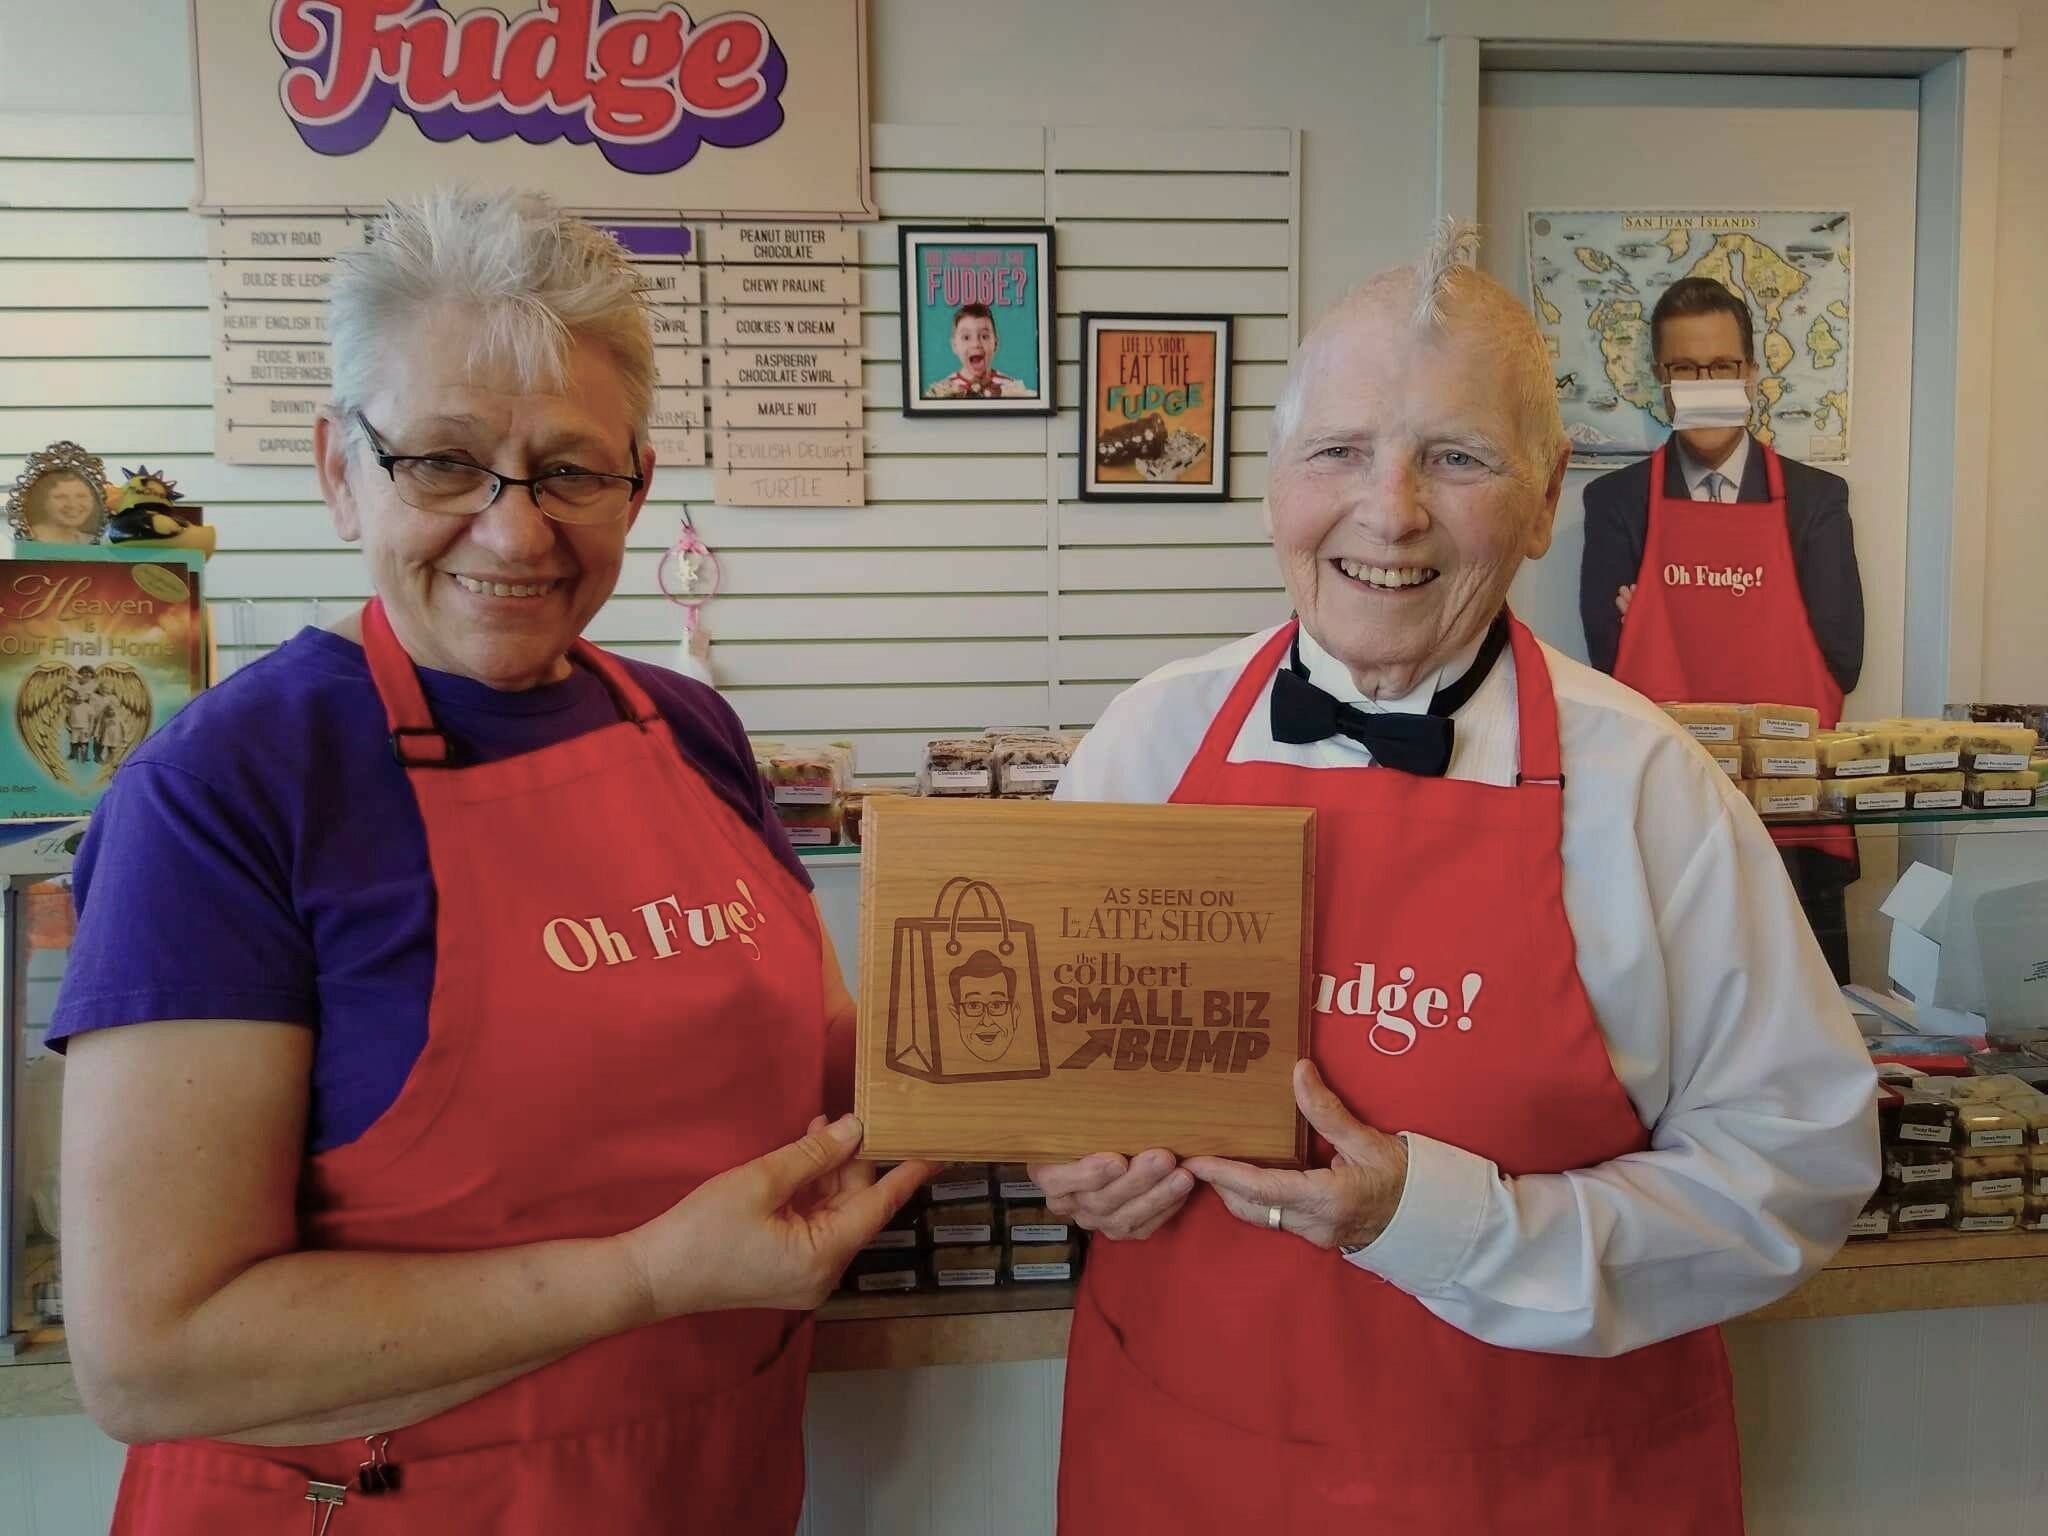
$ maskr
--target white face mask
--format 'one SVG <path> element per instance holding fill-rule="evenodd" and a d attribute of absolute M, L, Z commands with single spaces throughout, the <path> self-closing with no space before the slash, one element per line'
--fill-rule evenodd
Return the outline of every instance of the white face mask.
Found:
<path fill-rule="evenodd" d="M 1677 379 L 1668 384 L 1673 406 L 1672 426 L 1678 430 L 1723 428 L 1746 426 L 1750 418 L 1751 404 L 1744 382 L 1740 379 L 1720 380 L 1709 379 L 1689 380 Z"/>

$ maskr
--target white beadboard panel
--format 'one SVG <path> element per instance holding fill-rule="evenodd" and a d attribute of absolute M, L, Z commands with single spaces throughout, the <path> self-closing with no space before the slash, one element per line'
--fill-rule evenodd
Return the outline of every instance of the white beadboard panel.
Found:
<path fill-rule="evenodd" d="M 203 357 L 106 360 L 68 357 L 0 360 L 0 408 L 63 408 L 67 414 L 112 406 L 149 406 L 210 407 L 212 386 L 211 364 Z M 5 323 L 0 321 L 0 347 L 5 345 Z"/>
<path fill-rule="evenodd" d="M 144 210 L 182 210 L 188 206 L 197 188 L 192 164 L 188 161 L 0 159 L 0 206 L 19 208 Z M 10 116 L 0 127 L 11 133 L 20 117 Z"/>
<path fill-rule="evenodd" d="M 1052 689 L 1053 722 L 1056 728 L 1066 730 L 1092 726 L 1112 700 L 1136 677 L 1119 681 L 1087 683 L 1059 683 Z"/>
<path fill-rule="evenodd" d="M 204 260 L 131 260 L 55 261 L 25 260 L 0 263 L 0 308 L 122 308 L 204 306 L 208 295 L 208 275 Z"/>
<path fill-rule="evenodd" d="M 1291 215 L 1293 200 L 1290 179 L 1282 174 L 1176 174 L 1066 173 L 1056 176 L 1053 193 L 1053 208 L 1058 219 L 1185 219 L 1191 210 L 1209 210 L 1238 219 L 1286 221 Z"/>
<path fill-rule="evenodd" d="M 1044 165 L 1044 135 L 1041 129 L 1011 124 L 965 124 L 941 126 L 874 124 L 870 130 L 870 163 L 878 173 L 911 170 L 946 171 L 1041 171 Z M 888 202 L 884 211 L 901 214 L 904 205 Z"/>
<path fill-rule="evenodd" d="M 183 211 L 64 211 L 0 208 L 0 259 L 38 259 L 195 258 L 205 256 L 204 222 Z M 5 268 L 0 268 L 0 283 L 4 283 Z"/>
<path fill-rule="evenodd" d="M 1285 269 L 1289 261 L 1289 227 L 1286 222 L 1076 221 L 1060 225 L 1058 254 L 1062 267 L 1166 269 L 1217 267 Z"/>
<path fill-rule="evenodd" d="M 893 219 L 944 222 L 967 219 L 1042 222 L 1045 209 L 1045 178 L 1039 170 L 1017 171 L 900 170 L 874 172 L 871 182 L 878 207 Z"/>
<path fill-rule="evenodd" d="M 1094 545 L 1140 545 L 1193 543 L 1228 543 L 1263 544 L 1268 541 L 1261 522 L 1263 503 L 1256 500 L 1198 504 L 1166 503 L 1153 506 L 1095 502 L 1062 503 L 1059 509 L 1061 544 L 1066 547 Z"/>
<path fill-rule="evenodd" d="M 0 357 L 36 359 L 92 359 L 180 358 L 200 360 L 210 380 L 210 324 L 205 308 L 155 308 L 135 310 L 0 310 Z M 0 281 L 4 281 L 5 267 L 0 265 Z"/>
<path fill-rule="evenodd" d="M 99 112 L 90 114 L 37 113 L 6 116 L 0 123 L 4 130 L 0 145 L 8 158 L 46 160 L 163 159 L 189 162 L 194 152 L 190 114 Z"/>
<path fill-rule="evenodd" d="M 1062 637 L 1058 655 L 1058 674 L 1067 686 L 1097 682 L 1127 683 L 1169 664 L 1213 649 L 1240 635 L 1242 631 L 1205 635 L 1088 639 Z"/>
<path fill-rule="evenodd" d="M 1219 631 L 1243 636 L 1284 621 L 1290 612 L 1289 600 L 1274 569 L 1268 588 L 1236 591 L 1163 591 L 1098 593 L 1063 593 L 1059 600 L 1059 631 L 1064 636 L 1194 636 Z M 1193 645 L 1186 654 L 1197 654 L 1206 647 Z"/>
<path fill-rule="evenodd" d="M 751 733 L 823 732 L 827 733 L 879 729 L 937 732 L 978 730 L 992 723 L 1032 724 L 1049 718 L 1050 691 L 1045 685 L 797 688 L 730 688 L 724 692 Z"/>
<path fill-rule="evenodd" d="M 705 615 L 722 684 L 776 730 L 852 735 L 877 754 L 860 771 L 899 776 L 915 770 L 924 733 L 1011 720 L 1050 722 L 1063 622 L 1085 643 L 1070 652 L 1088 680 L 1138 675 L 1158 658 L 1277 603 L 1269 569 L 1247 577 L 1248 593 L 1221 587 L 1211 566 L 1134 581 L 1110 565 L 1082 578 L 1118 581 L 1063 593 L 1054 575 L 1062 558 L 1107 555 L 1255 552 L 1268 416 L 1293 345 L 1294 145 L 1289 129 L 1133 131 L 1120 127 L 1066 129 L 1048 171 L 1049 130 L 1033 125 L 876 125 L 871 147 L 881 219 L 860 225 L 866 507 L 816 510 L 710 507 L 711 470 L 661 465 L 648 506 L 631 532 L 617 593 L 589 626 L 592 639 L 659 662 L 673 661 L 683 612 L 660 595 L 654 573 L 687 504 L 723 561 L 724 589 Z M 257 658 L 308 622 L 332 622 L 368 592 L 363 559 L 335 537 L 311 469 L 214 463 L 205 221 L 184 210 L 193 188 L 189 128 L 183 116 L 56 121 L 0 117 L 0 484 L 53 438 L 81 440 L 114 470 L 146 461 L 206 508 L 223 547 L 207 576 L 226 664 Z M 1116 509 L 1075 502 L 1077 312 L 1112 307 L 1230 312 L 1236 320 L 1231 504 Z M 901 413 L 896 247 L 903 223 L 1042 222 L 1056 209 L 1058 323 L 1053 417 L 905 418 Z"/>
<path fill-rule="evenodd" d="M 1059 562 L 1059 584 L 1062 592 L 1113 590 L 1122 591 L 1169 589 L 1238 589 L 1267 587 L 1275 579 L 1276 565 L 1270 549 L 1244 546 L 1215 547 L 1185 546 L 1168 548 L 1093 547 L 1061 550 Z"/>
<path fill-rule="evenodd" d="M 898 642 L 715 643 L 713 663 L 720 686 L 740 687 L 833 686 L 904 684 L 1039 683 L 1048 675 L 1049 645 L 1046 640 L 966 641 L 948 639 Z"/>
<path fill-rule="evenodd" d="M 1119 125 L 1113 128 L 1056 128 L 1052 136 L 1052 161 L 1055 171 L 1180 173 L 1191 172 L 1259 172 L 1284 175 L 1290 170 L 1291 134 L 1287 128 L 1208 130 L 1177 127 L 1151 131 Z"/>

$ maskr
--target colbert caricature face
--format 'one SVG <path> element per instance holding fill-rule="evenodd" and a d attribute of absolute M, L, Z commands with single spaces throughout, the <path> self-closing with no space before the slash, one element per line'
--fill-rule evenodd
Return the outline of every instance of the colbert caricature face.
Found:
<path fill-rule="evenodd" d="M 952 1011 L 960 1037 L 971 1054 L 985 1063 L 999 1062 L 1007 1053 L 1016 1030 L 1014 999 L 1015 971 L 1002 965 L 990 951 L 976 951 L 964 964 L 954 970 L 948 980 L 953 998 Z"/>

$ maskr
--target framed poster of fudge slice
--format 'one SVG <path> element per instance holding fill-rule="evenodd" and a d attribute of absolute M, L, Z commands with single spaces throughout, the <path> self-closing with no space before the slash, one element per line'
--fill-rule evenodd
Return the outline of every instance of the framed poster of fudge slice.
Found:
<path fill-rule="evenodd" d="M 1222 501 L 1227 499 L 1232 322 L 1229 316 L 1085 313 L 1081 316 L 1079 494 L 1086 501 Z"/>
<path fill-rule="evenodd" d="M 902 342 L 902 410 L 909 416 L 984 415 L 1050 416 L 1054 411 L 1054 259 L 1050 225 L 982 226 L 902 226 L 899 236 Z"/>

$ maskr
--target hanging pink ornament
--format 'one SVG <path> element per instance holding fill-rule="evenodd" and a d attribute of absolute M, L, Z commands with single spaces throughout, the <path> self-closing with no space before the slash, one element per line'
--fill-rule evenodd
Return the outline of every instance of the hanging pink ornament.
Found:
<path fill-rule="evenodd" d="M 723 571 L 716 553 L 703 540 L 685 506 L 678 536 L 657 566 L 657 580 L 666 598 L 684 609 L 684 635 L 677 669 L 712 686 L 713 682 L 709 663 L 710 637 L 703 623 L 702 608 L 719 592 Z"/>

